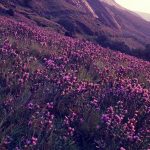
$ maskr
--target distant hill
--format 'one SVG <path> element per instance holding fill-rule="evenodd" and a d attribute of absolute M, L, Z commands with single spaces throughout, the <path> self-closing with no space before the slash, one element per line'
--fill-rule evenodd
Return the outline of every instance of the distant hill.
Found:
<path fill-rule="evenodd" d="M 136 13 L 146 20 L 149 21 L 150 21 L 150 14 L 149 13 L 137 12 Z"/>

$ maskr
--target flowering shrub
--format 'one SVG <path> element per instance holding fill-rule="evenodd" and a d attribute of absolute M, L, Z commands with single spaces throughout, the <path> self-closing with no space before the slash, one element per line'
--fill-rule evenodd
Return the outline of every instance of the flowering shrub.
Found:
<path fill-rule="evenodd" d="M 0 22 L 1 39 L 0 40 L 0 131 L 0 145 L 1 149 L 12 149 L 16 150 L 27 149 L 75 149 L 104 150 L 108 149 L 113 150 L 126 150 L 130 149 L 141 150 L 148 150 L 150 146 L 150 63 L 145 61 L 139 60 L 133 57 L 109 50 L 85 41 L 85 42 L 65 37 L 55 33 L 30 25 L 25 24 L 1 17 Z"/>

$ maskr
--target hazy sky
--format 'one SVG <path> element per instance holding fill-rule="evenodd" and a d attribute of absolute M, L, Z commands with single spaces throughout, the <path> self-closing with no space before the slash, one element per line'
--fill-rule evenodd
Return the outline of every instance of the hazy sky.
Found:
<path fill-rule="evenodd" d="M 150 14 L 150 0 L 114 0 L 117 2 L 121 5 L 131 10 L 143 12 L 145 12 Z"/>

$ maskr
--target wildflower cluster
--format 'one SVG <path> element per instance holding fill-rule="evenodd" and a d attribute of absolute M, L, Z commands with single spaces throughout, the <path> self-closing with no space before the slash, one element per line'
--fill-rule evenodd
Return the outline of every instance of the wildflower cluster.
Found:
<path fill-rule="evenodd" d="M 139 60 L 133 57 L 129 56 L 103 48 L 99 46 L 86 41 L 82 41 L 63 36 L 53 32 L 31 25 L 14 21 L 4 17 L 0 17 L 0 108 L 0 149 L 14 149 L 18 150 L 25 149 L 84 149 L 88 148 L 92 150 L 97 149 L 104 150 L 108 149 L 115 150 L 126 150 L 130 149 L 141 150 L 145 150 L 150 148 L 150 94 L 150 62 Z"/>

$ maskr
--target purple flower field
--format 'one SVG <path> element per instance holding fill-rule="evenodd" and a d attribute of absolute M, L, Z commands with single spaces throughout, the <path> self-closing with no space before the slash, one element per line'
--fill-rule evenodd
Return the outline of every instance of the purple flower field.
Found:
<path fill-rule="evenodd" d="M 31 25 L 14 21 L 5 17 L 0 17 L 0 150 L 150 150 L 150 62 L 141 60 L 134 57 L 106 49 L 87 41 L 82 41 L 63 36 L 53 32 Z"/>

